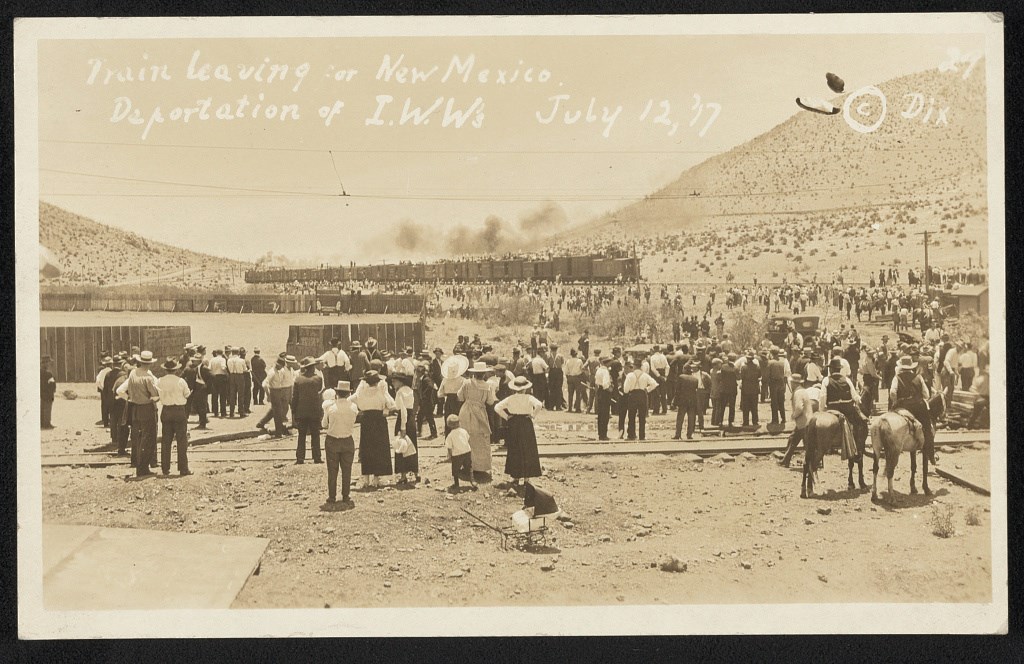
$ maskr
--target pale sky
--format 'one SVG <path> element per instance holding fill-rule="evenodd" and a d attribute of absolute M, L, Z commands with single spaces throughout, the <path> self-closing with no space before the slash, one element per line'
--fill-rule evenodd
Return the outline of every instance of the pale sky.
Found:
<path fill-rule="evenodd" d="M 179 246 L 249 261 L 269 250 L 295 258 L 371 262 L 402 257 L 392 238 L 402 219 L 428 225 L 440 237 L 459 224 L 478 228 L 490 214 L 515 222 L 552 202 L 575 224 L 621 206 L 672 181 L 686 168 L 759 135 L 797 112 L 795 96 L 834 97 L 825 84 L 826 71 L 843 77 L 847 91 L 939 65 L 953 46 L 966 53 L 984 48 L 980 35 L 443 37 L 275 39 L 62 40 L 39 43 L 41 199 L 99 221 Z M 245 119 L 154 123 L 143 140 L 146 123 L 111 122 L 117 97 L 127 97 L 147 120 L 158 105 L 164 115 L 211 97 L 210 116 L 223 104 L 235 114 L 243 94 L 250 100 Z M 402 66 L 437 70 L 423 83 L 377 80 L 385 55 L 393 63 L 404 54 Z M 103 82 L 107 68 L 119 71 L 166 63 L 169 81 Z M 457 109 L 469 108 L 479 96 L 484 106 L 480 126 L 441 127 L 449 97 Z M 288 64 L 283 81 L 238 81 L 239 67 L 262 64 Z M 297 104 L 299 120 L 248 118 L 260 92 L 266 105 Z M 194 52 L 200 64 L 225 65 L 232 82 L 185 80 Z M 426 107 L 444 98 L 427 124 L 399 123 L 404 100 Z M 475 62 L 467 84 L 455 73 L 442 82 L 454 55 L 465 62 L 472 53 Z M 721 112 L 700 138 L 713 107 L 707 105 L 691 127 L 695 93 L 705 103 L 720 103 Z M 585 110 L 594 97 L 596 121 L 565 124 L 564 111 Z M 377 106 L 376 95 L 392 95 L 379 126 L 366 124 Z M 328 128 L 317 111 L 338 101 L 345 103 Z M 552 122 L 553 95 L 571 95 Z M 677 130 L 654 122 L 666 108 Z M 608 129 L 601 119 L 604 106 L 609 116 L 622 107 Z M 501 85 L 498 69 L 509 79 L 518 68 L 519 80 Z M 308 62 L 308 72 L 301 80 L 295 68 Z M 483 69 L 491 70 L 486 84 L 476 79 Z M 362 250 L 373 239 L 380 240 L 372 252 Z M 551 73 L 545 82 L 536 81 L 543 69 Z M 531 67 L 534 83 L 522 81 Z"/>

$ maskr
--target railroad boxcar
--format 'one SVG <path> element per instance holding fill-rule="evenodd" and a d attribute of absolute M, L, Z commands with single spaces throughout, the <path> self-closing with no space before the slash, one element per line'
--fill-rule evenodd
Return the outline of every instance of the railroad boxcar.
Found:
<path fill-rule="evenodd" d="M 550 261 L 551 265 L 551 273 L 550 278 L 560 276 L 563 281 L 567 281 L 571 278 L 570 265 L 570 261 L 569 257 L 555 257 Z"/>
<path fill-rule="evenodd" d="M 481 261 L 477 263 L 478 269 L 478 280 L 483 281 L 491 281 L 494 277 L 494 261 Z"/>
<path fill-rule="evenodd" d="M 522 271 L 522 279 L 536 279 L 536 262 L 532 261 L 527 261 L 518 261 Z"/>
<path fill-rule="evenodd" d="M 570 260 L 570 274 L 573 281 L 584 282 L 593 280 L 593 270 L 592 272 L 593 257 L 587 256 L 585 257 L 572 257 Z"/>
<path fill-rule="evenodd" d="M 554 278 L 553 262 L 549 260 L 545 261 L 539 261 L 535 262 L 535 278 L 539 280 L 550 280 Z"/>

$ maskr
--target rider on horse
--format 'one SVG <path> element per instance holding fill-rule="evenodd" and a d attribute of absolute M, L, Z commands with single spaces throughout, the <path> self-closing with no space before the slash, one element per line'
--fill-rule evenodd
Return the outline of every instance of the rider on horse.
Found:
<path fill-rule="evenodd" d="M 850 378 L 843 376 L 843 364 L 841 358 L 835 357 L 829 362 L 829 376 L 822 380 L 819 407 L 820 412 L 831 410 L 842 413 L 852 428 L 858 450 L 863 449 L 867 436 L 867 420 L 859 408 L 860 396 Z"/>
<path fill-rule="evenodd" d="M 898 372 L 890 387 L 889 394 L 890 409 L 894 410 L 898 408 L 904 409 L 911 413 L 918 421 L 922 427 L 925 439 L 924 453 L 930 462 L 934 464 L 934 431 L 928 405 L 930 396 L 928 387 L 923 377 L 916 372 L 918 365 L 911 356 L 907 355 L 900 358 L 897 366 Z"/>

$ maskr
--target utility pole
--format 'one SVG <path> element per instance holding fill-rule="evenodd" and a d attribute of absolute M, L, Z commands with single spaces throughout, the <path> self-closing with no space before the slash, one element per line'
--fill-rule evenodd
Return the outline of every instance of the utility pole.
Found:
<path fill-rule="evenodd" d="M 929 231 L 924 231 L 916 234 L 923 235 L 924 241 L 924 259 L 925 265 L 924 269 L 925 271 L 924 280 L 925 294 L 927 298 L 930 282 L 930 271 L 928 259 L 928 241 Z"/>

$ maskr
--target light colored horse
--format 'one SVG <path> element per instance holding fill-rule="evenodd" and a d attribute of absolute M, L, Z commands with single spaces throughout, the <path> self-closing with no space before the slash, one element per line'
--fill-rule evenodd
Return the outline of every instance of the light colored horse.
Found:
<path fill-rule="evenodd" d="M 884 451 L 885 461 L 885 472 L 888 482 L 887 503 L 894 503 L 893 475 L 902 452 L 909 452 L 911 461 L 910 494 L 918 494 L 915 479 L 917 468 L 917 452 L 921 450 L 923 463 L 922 474 L 922 484 L 925 495 L 931 495 L 928 483 L 928 454 L 924 453 L 925 439 L 922 425 L 908 412 L 904 410 L 882 413 L 871 423 L 870 432 L 874 456 L 873 471 L 872 500 L 877 500 L 877 478 L 879 466 L 879 459 Z"/>

